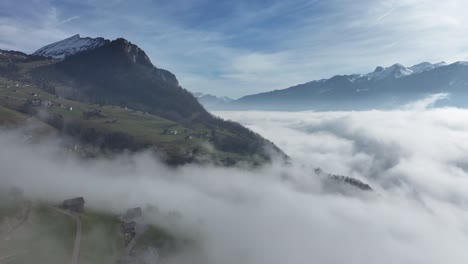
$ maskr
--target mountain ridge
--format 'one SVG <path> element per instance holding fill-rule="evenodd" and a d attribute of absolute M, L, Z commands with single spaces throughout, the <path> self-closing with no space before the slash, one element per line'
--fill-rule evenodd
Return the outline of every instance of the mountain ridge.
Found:
<path fill-rule="evenodd" d="M 399 107 L 412 101 L 421 99 L 429 95 L 437 93 L 447 93 L 455 95 L 445 104 L 456 106 L 465 106 L 464 100 L 468 97 L 468 62 L 459 61 L 451 64 L 440 62 L 435 64 L 424 62 L 408 67 L 398 64 L 394 64 L 389 67 L 377 67 L 373 72 L 366 74 L 336 75 L 330 78 L 312 81 L 282 89 L 244 96 L 230 103 L 216 106 L 216 110 L 282 110 L 291 111 L 314 110 L 323 111 L 344 110 L 389 109 Z"/>
<path fill-rule="evenodd" d="M 195 95 L 194 96 L 205 108 L 209 109 L 216 108 L 218 105 L 222 105 L 230 103 L 236 100 L 226 96 L 217 96 L 210 94 L 204 94 L 199 92 L 195 92 L 191 94 Z"/>
<path fill-rule="evenodd" d="M 50 57 L 58 59 L 62 59 L 68 56 L 72 55 L 89 50 L 97 48 L 110 42 L 110 40 L 102 38 L 103 37 L 93 38 L 87 37 L 83 38 L 78 34 L 77 34 L 65 39 L 49 44 L 39 49 L 31 54 L 38 56 Z"/>

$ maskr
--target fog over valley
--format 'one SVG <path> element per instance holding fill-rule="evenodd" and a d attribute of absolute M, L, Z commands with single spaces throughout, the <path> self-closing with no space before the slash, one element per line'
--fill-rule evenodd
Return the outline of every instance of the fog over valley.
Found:
<path fill-rule="evenodd" d="M 216 1 L 212 0 L 136 1 L 24 1 L 1 0 L 0 11 L 0 264 L 453 264 L 468 264 L 468 37 L 467 0 L 373 0 L 351 1 L 283 0 Z"/>
<path fill-rule="evenodd" d="M 289 164 L 278 161 L 260 168 L 238 167 L 225 168 L 209 165 L 186 165 L 179 167 L 169 167 L 161 162 L 152 153 L 123 154 L 116 157 L 83 160 L 65 152 L 54 139 L 31 143 L 15 131 L 3 130 L 0 135 L 1 187 L 15 186 L 22 188 L 25 196 L 34 201 L 59 203 L 68 197 L 85 196 L 87 208 L 116 214 L 127 208 L 141 206 L 148 215 L 146 221 L 161 225 L 175 233 L 193 239 L 198 246 L 188 253 L 183 251 L 173 260 L 179 263 L 197 263 L 195 258 L 181 255 L 195 254 L 207 263 L 455 263 L 464 263 L 468 256 L 466 249 L 468 241 L 468 158 L 468 110 L 453 108 L 406 108 L 388 111 L 336 112 L 215 112 L 220 116 L 240 122 L 274 142 L 291 157 Z M 317 172 L 318 166 L 326 173 L 349 176 L 370 185 L 374 191 L 363 191 L 348 185 L 349 192 L 333 191 L 325 188 L 323 179 Z M 161 215 L 177 211 L 178 221 L 165 221 Z M 157 208 L 157 214 L 147 208 Z"/>

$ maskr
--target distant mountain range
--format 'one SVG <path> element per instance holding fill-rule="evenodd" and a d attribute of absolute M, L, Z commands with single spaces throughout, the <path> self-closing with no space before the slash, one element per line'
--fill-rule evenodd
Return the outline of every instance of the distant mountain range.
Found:
<path fill-rule="evenodd" d="M 245 96 L 232 102 L 206 107 L 217 110 L 283 110 L 287 111 L 316 110 L 326 111 L 335 110 L 391 109 L 428 96 L 433 94 L 442 93 L 449 93 L 449 99 L 440 104 L 461 107 L 468 106 L 468 62 L 457 62 L 449 65 L 443 62 L 433 64 L 428 62 L 424 62 L 410 67 L 406 67 L 400 64 L 395 64 L 389 67 L 377 67 L 373 72 L 366 74 L 336 75 L 329 79 L 322 79 L 279 90 Z"/>
<path fill-rule="evenodd" d="M 226 104 L 230 103 L 234 101 L 235 100 L 231 98 L 226 96 L 220 97 L 209 94 L 205 94 L 198 92 L 194 92 L 196 93 L 192 93 L 197 100 L 205 107 L 211 109 L 211 108 L 215 108 L 218 106 L 222 106 Z"/>

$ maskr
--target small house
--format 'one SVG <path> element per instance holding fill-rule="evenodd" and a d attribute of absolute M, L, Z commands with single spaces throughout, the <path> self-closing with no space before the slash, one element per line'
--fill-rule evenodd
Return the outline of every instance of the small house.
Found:
<path fill-rule="evenodd" d="M 75 198 L 69 199 L 63 201 L 62 208 L 70 211 L 79 213 L 84 212 L 84 207 L 85 201 L 83 197 L 79 197 Z"/>
<path fill-rule="evenodd" d="M 139 207 L 135 207 L 137 208 L 132 208 L 127 210 L 126 212 L 121 218 L 122 221 L 127 222 L 132 221 L 141 217 L 143 213 L 141 208 Z"/>

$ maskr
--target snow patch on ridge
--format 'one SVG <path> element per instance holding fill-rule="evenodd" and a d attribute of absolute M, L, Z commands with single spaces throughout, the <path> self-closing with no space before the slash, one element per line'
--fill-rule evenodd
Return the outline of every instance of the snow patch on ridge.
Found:
<path fill-rule="evenodd" d="M 91 38 L 87 37 L 82 39 L 79 34 L 73 36 L 63 40 L 44 46 L 32 54 L 34 55 L 57 58 L 62 59 L 68 56 L 85 51 L 95 49 L 111 41 L 100 37 L 96 38 Z"/>

